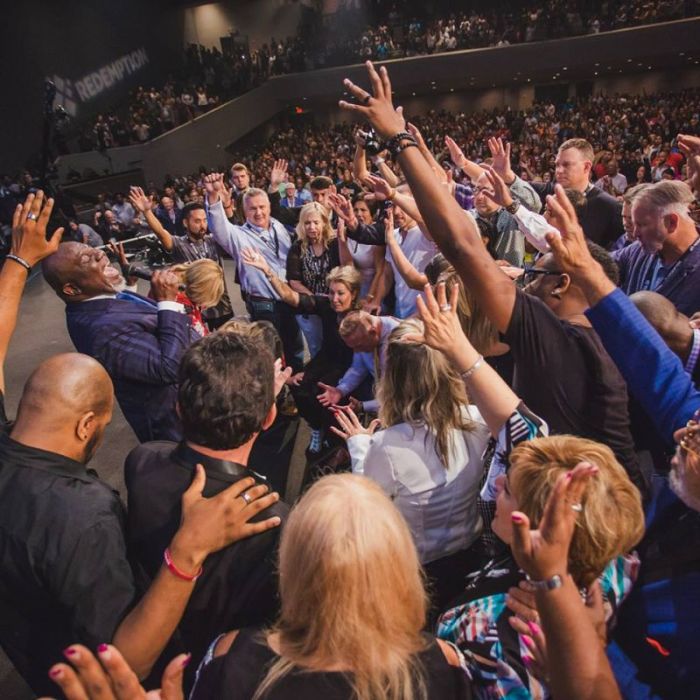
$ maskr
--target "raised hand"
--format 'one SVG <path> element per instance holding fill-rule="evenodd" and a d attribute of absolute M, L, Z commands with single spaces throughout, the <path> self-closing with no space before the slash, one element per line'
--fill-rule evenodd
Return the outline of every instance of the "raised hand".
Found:
<path fill-rule="evenodd" d="M 277 516 L 260 521 L 250 522 L 256 515 L 278 501 L 279 494 L 271 492 L 265 484 L 257 485 L 251 476 L 238 481 L 212 498 L 203 497 L 206 475 L 202 465 L 197 465 L 195 475 L 191 485 L 182 496 L 182 518 L 180 528 L 173 539 L 170 548 L 173 561 L 187 571 L 198 570 L 207 556 L 235 542 L 276 527 L 281 523 Z"/>
<path fill-rule="evenodd" d="M 461 326 L 457 313 L 457 309 L 459 298 L 459 287 L 456 283 L 452 288 L 449 303 L 446 297 L 446 284 L 442 282 L 437 285 L 437 298 L 429 284 L 425 286 L 424 292 L 425 298 L 417 297 L 417 304 L 418 316 L 422 320 L 424 328 L 423 334 L 410 334 L 405 336 L 405 342 L 421 343 L 442 352 L 450 359 L 455 359 L 459 354 L 459 350 L 470 344 Z"/>
<path fill-rule="evenodd" d="M 463 151 L 450 136 L 445 136 L 445 144 L 448 149 L 452 163 L 457 167 L 461 169 L 466 165 L 467 159 Z"/>
<path fill-rule="evenodd" d="M 369 200 L 370 198 L 376 201 L 384 201 L 388 199 L 392 199 L 396 193 L 395 188 L 391 187 L 384 179 L 370 174 L 363 180 L 363 184 L 369 187 L 372 191 L 372 195 L 366 195 L 365 199 Z"/>
<path fill-rule="evenodd" d="M 64 231 L 63 227 L 56 229 L 48 241 L 46 238 L 46 230 L 54 205 L 54 200 L 50 198 L 44 202 L 44 192 L 39 190 L 34 194 L 29 194 L 22 205 L 18 204 L 13 214 L 12 227 L 12 239 L 10 253 L 25 261 L 32 266 L 57 251 Z"/>
<path fill-rule="evenodd" d="M 372 435 L 379 426 L 380 422 L 378 418 L 371 421 L 370 425 L 366 428 L 361 424 L 356 414 L 350 406 L 334 406 L 334 416 L 340 427 L 331 426 L 330 430 L 346 441 L 350 438 L 359 435 Z"/>
<path fill-rule="evenodd" d="M 275 397 L 277 397 L 289 380 L 292 375 L 292 368 L 288 367 L 284 369 L 282 367 L 282 358 L 277 358 L 274 363 L 274 391 Z"/>
<path fill-rule="evenodd" d="M 385 242 L 387 246 L 392 247 L 399 244 L 398 243 L 395 237 L 395 230 L 394 221 L 393 208 L 391 209 L 387 209 L 385 215 Z"/>
<path fill-rule="evenodd" d="M 204 176 L 204 184 L 209 204 L 215 204 L 221 196 L 224 188 L 224 175 L 221 173 L 212 173 Z"/>
<path fill-rule="evenodd" d="M 599 468 L 589 463 L 582 462 L 569 472 L 562 474 L 557 480 L 548 498 L 538 529 L 531 531 L 528 516 L 516 510 L 511 514 L 513 533 L 511 549 L 518 565 L 531 579 L 539 581 L 549 579 L 555 575 L 566 576 L 568 569 L 568 552 L 575 528 L 578 511 L 574 506 L 581 507 L 588 480 L 597 474 Z"/>
<path fill-rule="evenodd" d="M 559 231 L 560 235 L 553 233 L 546 233 L 546 239 L 549 244 L 554 258 L 560 270 L 565 273 L 569 274 L 574 281 L 580 283 L 588 278 L 595 278 L 594 288 L 583 288 L 591 303 L 599 296 L 609 293 L 614 288 L 614 284 L 608 280 L 599 264 L 594 260 L 589 251 L 583 231 L 578 221 L 574 208 L 561 185 L 557 184 L 555 188 L 555 194 L 547 196 L 547 204 L 551 219 L 551 224 Z"/>
<path fill-rule="evenodd" d="M 370 122 L 378 134 L 385 139 L 392 137 L 406 129 L 406 124 L 401 109 L 395 109 L 392 103 L 392 94 L 391 83 L 386 68 L 382 66 L 378 73 L 370 60 L 366 64 L 372 90 L 371 94 L 348 79 L 343 80 L 347 90 L 358 100 L 359 104 L 349 103 L 343 100 L 338 103 L 341 108 L 354 112 Z"/>
<path fill-rule="evenodd" d="M 427 148 L 425 141 L 418 127 L 413 124 L 409 122 L 407 125 L 407 129 L 410 134 L 414 137 L 418 144 L 422 148 Z"/>
<path fill-rule="evenodd" d="M 143 214 L 152 209 L 152 200 L 146 195 L 141 187 L 131 186 L 129 193 L 129 200 L 134 208 L 134 209 Z"/>
<path fill-rule="evenodd" d="M 331 192 L 328 196 L 330 205 L 333 210 L 347 225 L 350 229 L 354 230 L 358 226 L 358 221 L 353 211 L 351 202 L 345 197 L 338 193 Z"/>
<path fill-rule="evenodd" d="M 508 187 L 505 183 L 502 177 L 493 166 L 483 164 L 482 167 L 491 186 L 491 190 L 485 189 L 482 191 L 486 196 L 500 206 L 505 208 L 513 204 L 513 200 Z"/>
<path fill-rule="evenodd" d="M 683 135 L 679 134 L 677 141 L 679 148 L 686 158 L 687 164 L 688 183 L 691 188 L 696 194 L 700 193 L 700 136 Z"/>
<path fill-rule="evenodd" d="M 245 248 L 241 250 L 241 259 L 243 263 L 261 270 L 266 274 L 269 274 L 271 270 L 263 255 L 251 248 Z"/>
<path fill-rule="evenodd" d="M 342 399 L 342 394 L 337 388 L 318 381 L 317 386 L 324 391 L 320 392 L 316 397 L 323 406 L 328 407 L 335 405 Z"/>
<path fill-rule="evenodd" d="M 496 138 L 492 137 L 488 139 L 488 144 L 493 160 L 493 168 L 507 184 L 511 184 L 515 179 L 515 174 L 511 167 L 511 144 L 503 141 L 500 137 Z"/>
<path fill-rule="evenodd" d="M 231 209 L 235 210 L 235 201 L 233 197 L 233 192 L 232 188 L 226 186 L 225 182 L 222 181 L 222 188 L 219 192 L 224 209 Z"/>
<path fill-rule="evenodd" d="M 160 690 L 146 692 L 141 685 L 135 673 L 129 666 L 117 648 L 111 645 L 103 644 L 98 647 L 98 659 L 94 656 L 90 650 L 79 644 L 73 644 L 65 651 L 72 664 L 62 663 L 55 664 L 49 671 L 49 677 L 59 686 L 67 700 L 183 700 L 184 696 L 182 687 L 183 673 L 191 658 L 189 654 L 180 654 L 170 662 L 163 673 Z"/>
<path fill-rule="evenodd" d="M 288 179 L 288 164 L 286 160 L 282 159 L 279 159 L 274 161 L 270 176 L 270 188 L 275 189 Z"/>

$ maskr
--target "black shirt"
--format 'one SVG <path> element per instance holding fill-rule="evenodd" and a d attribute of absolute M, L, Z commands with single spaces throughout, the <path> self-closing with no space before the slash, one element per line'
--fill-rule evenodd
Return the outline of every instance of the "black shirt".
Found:
<path fill-rule="evenodd" d="M 639 469 L 631 436 L 626 384 L 593 329 L 561 320 L 540 299 L 518 290 L 509 326 L 503 338 L 511 348 L 515 364 L 513 390 L 529 408 L 547 422 L 552 433 L 577 435 L 603 443 L 610 447 L 635 484 L 645 493 L 647 489 Z"/>
<path fill-rule="evenodd" d="M 238 700 L 252 700 L 258 687 L 265 677 L 268 669 L 280 657 L 268 647 L 263 633 L 252 629 L 241 629 L 227 653 L 210 661 L 202 670 L 192 696 L 192 700 L 217 700 L 234 697 Z M 294 668 L 265 693 L 266 700 L 296 700 L 316 698 L 327 700 L 351 700 L 355 697 L 348 673 L 339 672 L 307 671 Z M 460 668 L 449 665 L 436 639 L 426 636 L 426 648 L 417 655 L 425 684 L 427 700 L 468 700 L 472 697 L 471 686 L 467 674 Z"/>
<path fill-rule="evenodd" d="M 321 320 L 323 336 L 320 354 L 327 360 L 339 366 L 349 367 L 352 361 L 353 353 L 341 337 L 339 333 L 340 318 L 333 309 L 327 296 L 318 295 L 299 294 L 298 312 L 305 314 L 318 314 Z"/>
<path fill-rule="evenodd" d="M 117 493 L 86 470 L 84 465 L 57 454 L 22 445 L 2 434 L 0 438 L 0 619 L 0 643 L 15 667 L 38 695 L 56 695 L 56 687 L 47 676 L 49 667 L 62 659 L 62 649 L 77 641 L 93 649 L 101 643 L 110 642 L 117 628 L 137 599 L 132 572 L 127 560 L 124 534 L 125 512 Z M 0 393 L 0 423 L 4 422 L 4 404 Z"/>
<path fill-rule="evenodd" d="M 130 553 L 152 579 L 162 565 L 163 553 L 180 525 L 182 493 L 190 486 L 196 464 L 201 463 L 206 471 L 205 497 L 212 497 L 246 476 L 253 476 L 263 484 L 265 479 L 239 464 L 205 456 L 183 444 L 163 441 L 145 443 L 132 450 L 125 463 L 125 480 L 128 492 L 128 536 Z M 275 528 L 238 542 L 206 558 L 203 570 L 185 611 L 179 629 L 184 648 L 198 660 L 216 635 L 242 626 L 260 624 L 271 621 L 278 611 L 276 567 L 276 556 L 281 528 Z M 286 504 L 279 502 L 255 517 L 254 522 L 278 515 L 284 520 L 289 510 Z"/>
<path fill-rule="evenodd" d="M 340 265 L 338 239 L 334 237 L 320 256 L 315 255 L 311 246 L 308 246 L 304 253 L 300 239 L 292 244 L 288 255 L 286 269 L 288 282 L 295 281 L 300 282 L 314 294 L 323 294 L 329 291 L 327 280 L 328 273 L 334 268 Z"/>
<path fill-rule="evenodd" d="M 579 220 L 586 237 L 605 248 L 610 248 L 624 232 L 621 214 L 622 210 L 622 203 L 598 187 L 592 186 L 586 191 L 586 204 L 579 213 Z M 554 183 L 531 183 L 544 202 L 545 196 L 554 193 Z"/>

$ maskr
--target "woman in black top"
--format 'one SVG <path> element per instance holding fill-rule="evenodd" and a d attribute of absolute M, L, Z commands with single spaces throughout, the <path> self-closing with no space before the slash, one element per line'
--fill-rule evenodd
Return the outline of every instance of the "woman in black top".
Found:
<path fill-rule="evenodd" d="M 299 314 L 313 315 L 320 319 L 322 330 L 322 340 L 320 350 L 306 365 L 302 371 L 290 377 L 290 386 L 300 414 L 309 424 L 311 430 L 310 453 L 318 453 L 321 449 L 324 435 L 333 422 L 331 413 L 320 404 L 316 397 L 320 392 L 318 382 L 335 386 L 352 362 L 353 353 L 339 335 L 338 327 L 345 314 L 358 307 L 361 275 L 355 268 L 347 265 L 333 268 L 326 277 L 328 295 L 300 293 L 276 276 L 262 256 L 246 248 L 242 253 L 243 262 L 259 269 L 266 275 L 282 300 L 296 309 Z"/>
<path fill-rule="evenodd" d="M 302 206 L 297 227 L 297 239 L 290 249 L 287 260 L 287 280 L 291 288 L 298 293 L 310 295 L 327 294 L 329 290 L 327 276 L 330 271 L 341 264 L 341 257 L 339 249 L 339 242 L 333 231 L 328 214 L 323 206 L 314 201 Z M 317 319 L 307 317 L 307 312 L 303 312 L 303 316 L 298 320 L 308 344 L 311 357 L 315 356 L 321 348 L 321 326 Z M 349 253 L 347 262 L 351 264 Z"/>
<path fill-rule="evenodd" d="M 279 557 L 281 610 L 278 622 L 269 630 L 245 629 L 223 635 L 213 642 L 199 670 L 191 700 L 234 697 L 238 700 L 320 698 L 327 700 L 451 700 L 471 697 L 470 683 L 461 666 L 462 659 L 454 647 L 421 632 L 425 624 L 426 598 L 416 550 L 404 519 L 378 485 L 362 477 L 346 474 L 328 476 L 315 483 L 292 510 L 282 534 Z"/>

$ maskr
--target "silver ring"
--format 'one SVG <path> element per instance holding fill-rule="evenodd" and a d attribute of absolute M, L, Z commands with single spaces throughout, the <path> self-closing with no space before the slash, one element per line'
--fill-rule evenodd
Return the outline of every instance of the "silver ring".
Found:
<path fill-rule="evenodd" d="M 36 221 L 38 217 L 34 214 L 30 212 L 27 216 L 27 219 L 32 221 Z"/>
<path fill-rule="evenodd" d="M 362 103 L 364 105 L 368 105 L 371 99 L 371 95 L 368 94 L 363 98 Z"/>
<path fill-rule="evenodd" d="M 246 492 L 245 492 L 241 494 L 241 498 L 247 503 L 245 504 L 249 504 L 251 503 L 251 499 L 248 493 Z"/>
<path fill-rule="evenodd" d="M 581 503 L 573 503 L 575 504 L 571 504 L 571 508 L 576 512 L 582 512 L 583 508 Z"/>
<path fill-rule="evenodd" d="M 450 311 L 452 308 L 451 304 L 447 303 L 440 306 L 440 311 L 447 312 L 445 311 Z"/>

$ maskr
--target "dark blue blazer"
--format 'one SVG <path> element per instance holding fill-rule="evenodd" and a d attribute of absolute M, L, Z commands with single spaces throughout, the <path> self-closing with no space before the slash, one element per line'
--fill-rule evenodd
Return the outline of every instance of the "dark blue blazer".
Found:
<path fill-rule="evenodd" d="M 141 442 L 156 440 L 179 440 L 183 436 L 175 410 L 179 364 L 184 353 L 191 343 L 199 337 L 192 329 L 187 315 L 169 310 L 158 311 L 153 302 L 151 307 L 133 301 L 114 299 L 98 299 L 66 305 L 68 331 L 77 351 L 95 358 L 104 366 L 113 381 L 115 394 L 125 418 Z"/>

